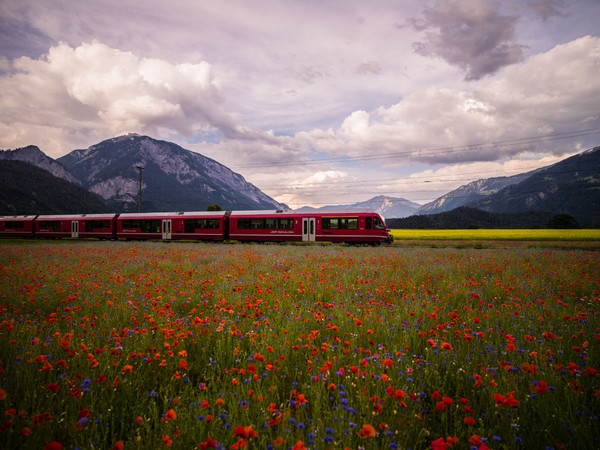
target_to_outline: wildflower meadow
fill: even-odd
[[[36,242],[0,242],[0,441],[3,448],[46,449],[254,448],[277,449],[378,448],[423,449],[600,448],[600,252],[582,250],[425,248],[172,243],[150,242]]]

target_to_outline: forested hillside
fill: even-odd
[[[0,160],[0,215],[64,214],[77,213],[93,213],[110,212],[110,208],[95,195],[81,187],[57,177],[44,170],[30,164],[20,161]]]

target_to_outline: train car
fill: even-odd
[[[34,237],[35,215],[20,215],[18,216],[0,216],[0,237],[26,238],[30,238]]]
[[[116,231],[116,220],[117,214],[111,213],[105,214],[84,214],[76,216],[72,219],[71,226],[71,237],[78,238],[114,239]]]
[[[83,238],[114,239],[115,233],[115,222],[116,214],[111,213],[109,214],[83,214],[61,215],[41,215],[36,218],[35,223],[35,237],[40,238]]]
[[[392,237],[386,228],[383,219],[376,213],[370,210],[358,209],[346,210],[290,211],[233,211],[229,217],[229,239],[243,241],[293,241],[320,242],[320,241],[376,244],[381,243],[391,243]]]
[[[175,240],[225,240],[227,233],[226,211],[206,211],[204,212],[182,212],[160,213],[128,213],[120,214],[116,221],[116,239],[152,239]]]
[[[229,214],[229,239],[240,241],[270,241],[274,242],[281,241],[303,241],[302,223],[303,218],[293,212],[280,210],[278,211],[234,211]]]

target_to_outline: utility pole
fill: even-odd
[[[136,166],[136,167],[139,171],[139,183],[138,196],[139,200],[138,201],[138,212],[141,213],[142,203],[142,170],[145,168],[142,166]]]

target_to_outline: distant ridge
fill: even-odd
[[[567,158],[557,163],[537,171],[518,184],[508,186],[487,198],[468,203],[468,206],[491,212],[501,213],[510,212],[519,212],[535,210],[550,211],[556,214],[568,214],[572,216],[584,227],[600,227],[600,146]]]
[[[373,210],[386,219],[391,217],[398,218],[406,217],[412,214],[418,209],[420,205],[403,198],[392,197],[380,195],[363,202],[345,205],[330,205],[319,208],[305,207],[300,208],[299,210],[319,210],[342,209],[356,208]]]
[[[511,177],[503,177],[480,180],[465,185],[429,203],[418,209],[416,215],[429,215],[451,211],[455,211],[457,207],[463,206],[491,213],[523,213],[543,211],[554,214],[567,214],[575,218],[582,227],[595,228],[600,226],[600,147],[595,147],[546,167]]]

